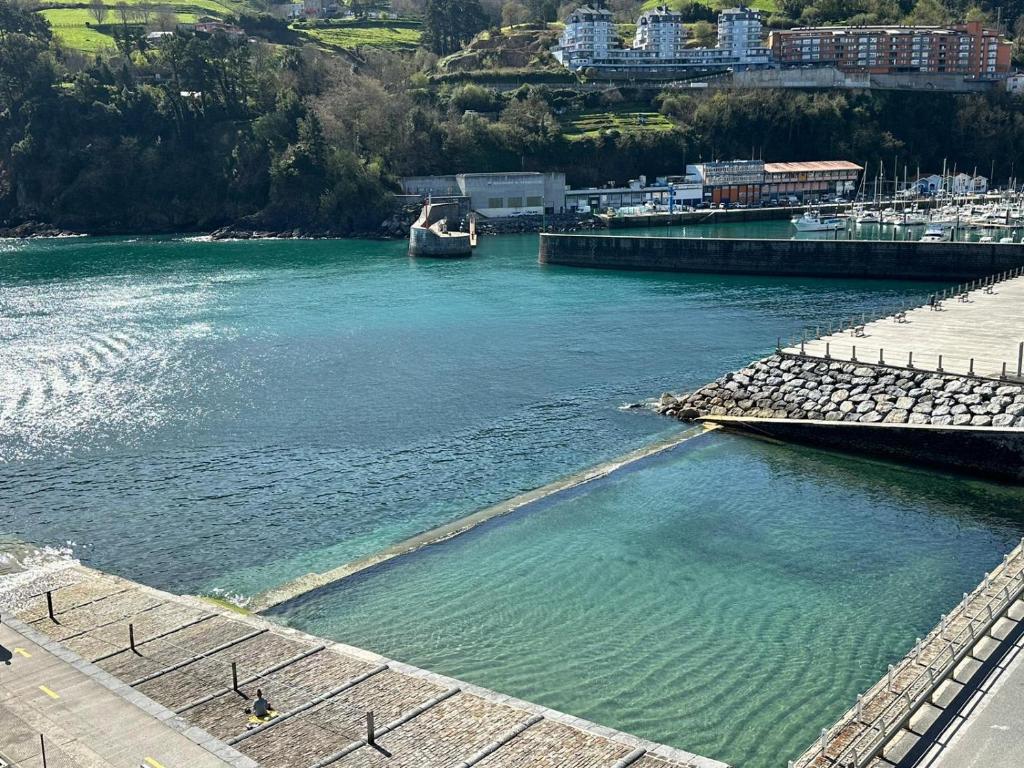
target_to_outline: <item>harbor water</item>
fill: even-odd
[[[311,571],[322,571],[672,434],[679,425],[628,405],[664,391],[690,389],[772,350],[775,341],[823,318],[856,314],[927,294],[930,284],[625,273],[540,267],[535,235],[487,238],[470,260],[411,261],[402,242],[318,241],[210,242],[193,238],[0,241],[0,550],[35,545],[68,548],[86,563],[168,590],[247,597]],[[712,434],[659,458],[281,608],[287,622],[682,747],[758,768],[782,761],[897,656],[996,561],[1022,527],[1015,490]]]

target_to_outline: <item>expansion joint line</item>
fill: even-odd
[[[371,677],[384,671],[389,668],[387,664],[383,664],[356,677],[351,678],[341,685],[303,704],[288,712],[278,715],[269,721],[230,739],[226,742],[229,746],[233,746],[246,739],[258,734],[318,705],[363,682]]]
[[[136,648],[146,644],[163,638],[174,633],[214,618],[217,614],[207,614],[163,632],[148,638],[145,640],[136,642]],[[93,664],[109,659],[131,649],[127,646],[117,650],[92,659]]]
[[[516,726],[476,752],[465,760],[457,764],[454,768],[471,768],[479,763],[517,737],[526,730],[544,719],[542,715],[536,714]]]
[[[175,671],[227,649],[266,633],[268,629],[259,629],[222,644],[202,653],[183,661],[144,676],[130,683],[130,687],[135,687],[164,675]]]
[[[120,623],[130,617],[126,615],[122,615],[118,617],[95,625],[66,636],[61,637],[58,642],[65,643],[70,640],[75,639],[94,631]],[[130,618],[134,618],[167,604],[168,603],[157,603],[157,604],[141,609],[132,614]]]
[[[613,764],[612,768],[626,768],[636,762],[647,754],[647,750],[643,748],[637,748]]]
[[[115,596],[131,591],[131,587],[126,587],[115,591],[62,609],[53,611],[55,616],[59,616],[81,608],[101,602]],[[49,620],[49,615],[32,620],[27,624],[31,625]],[[30,597],[41,597],[45,596],[46,592],[42,592]],[[59,593],[59,589],[50,591],[55,593]],[[74,586],[74,584],[66,586]]]
[[[402,715],[397,719],[374,731],[374,739],[386,735],[440,703],[462,691],[459,687],[452,687]],[[343,749],[314,764],[311,768],[323,768],[341,759],[363,747],[368,745],[366,738],[353,742]]]
[[[268,675],[272,674],[313,655],[325,649],[325,645],[319,645],[308,650],[291,657],[270,667],[266,668],[238,681],[239,687],[253,683]],[[207,703],[221,696],[238,691],[232,687],[226,687],[187,703],[175,711],[176,714],[181,714],[189,710]]]

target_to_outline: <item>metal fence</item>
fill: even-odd
[[[856,705],[830,729],[823,729],[817,742],[797,760],[789,763],[790,768],[804,768],[825,764],[839,768],[861,768],[869,764],[902,729],[922,704],[927,703],[940,685],[952,675],[955,669],[970,653],[974,647],[1024,594],[1024,538],[1012,553],[1008,554],[994,574],[986,574],[982,583],[970,594],[966,593],[951,617],[943,616],[939,625],[923,642],[919,640],[912,651],[895,667],[890,665],[887,675],[865,695],[858,696]],[[949,627],[965,619],[967,623],[946,638]],[[900,682],[907,672],[913,673],[909,680]],[[866,720],[864,714],[873,710],[881,704]],[[1018,570],[1011,574],[1011,564]],[[845,733],[852,727],[854,734]],[[817,763],[824,757],[828,762]]]

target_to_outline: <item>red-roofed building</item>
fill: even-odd
[[[787,196],[795,196],[801,199],[808,197],[816,198],[825,195],[849,193],[856,189],[862,167],[849,161],[813,161],[807,162],[764,163],[764,182],[761,189],[761,198],[781,198]]]

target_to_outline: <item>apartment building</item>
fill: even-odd
[[[570,13],[553,54],[560,63],[572,70],[594,69],[604,73],[621,73],[630,75],[670,73],[702,68],[733,69],[766,66],[770,63],[770,51],[761,43],[762,29],[761,14],[742,7],[720,12],[718,23],[718,45],[714,47],[689,47],[686,28],[679,13],[660,7],[644,12],[638,19],[632,44],[627,47],[618,41],[612,13],[606,9],[583,6]]]
[[[985,28],[979,21],[951,27],[834,27],[802,28],[772,32],[769,37],[769,46],[774,60],[783,66],[833,66],[840,70],[881,74],[910,72],[955,74],[977,79],[1000,79],[1010,72],[1011,44],[995,30]]]

